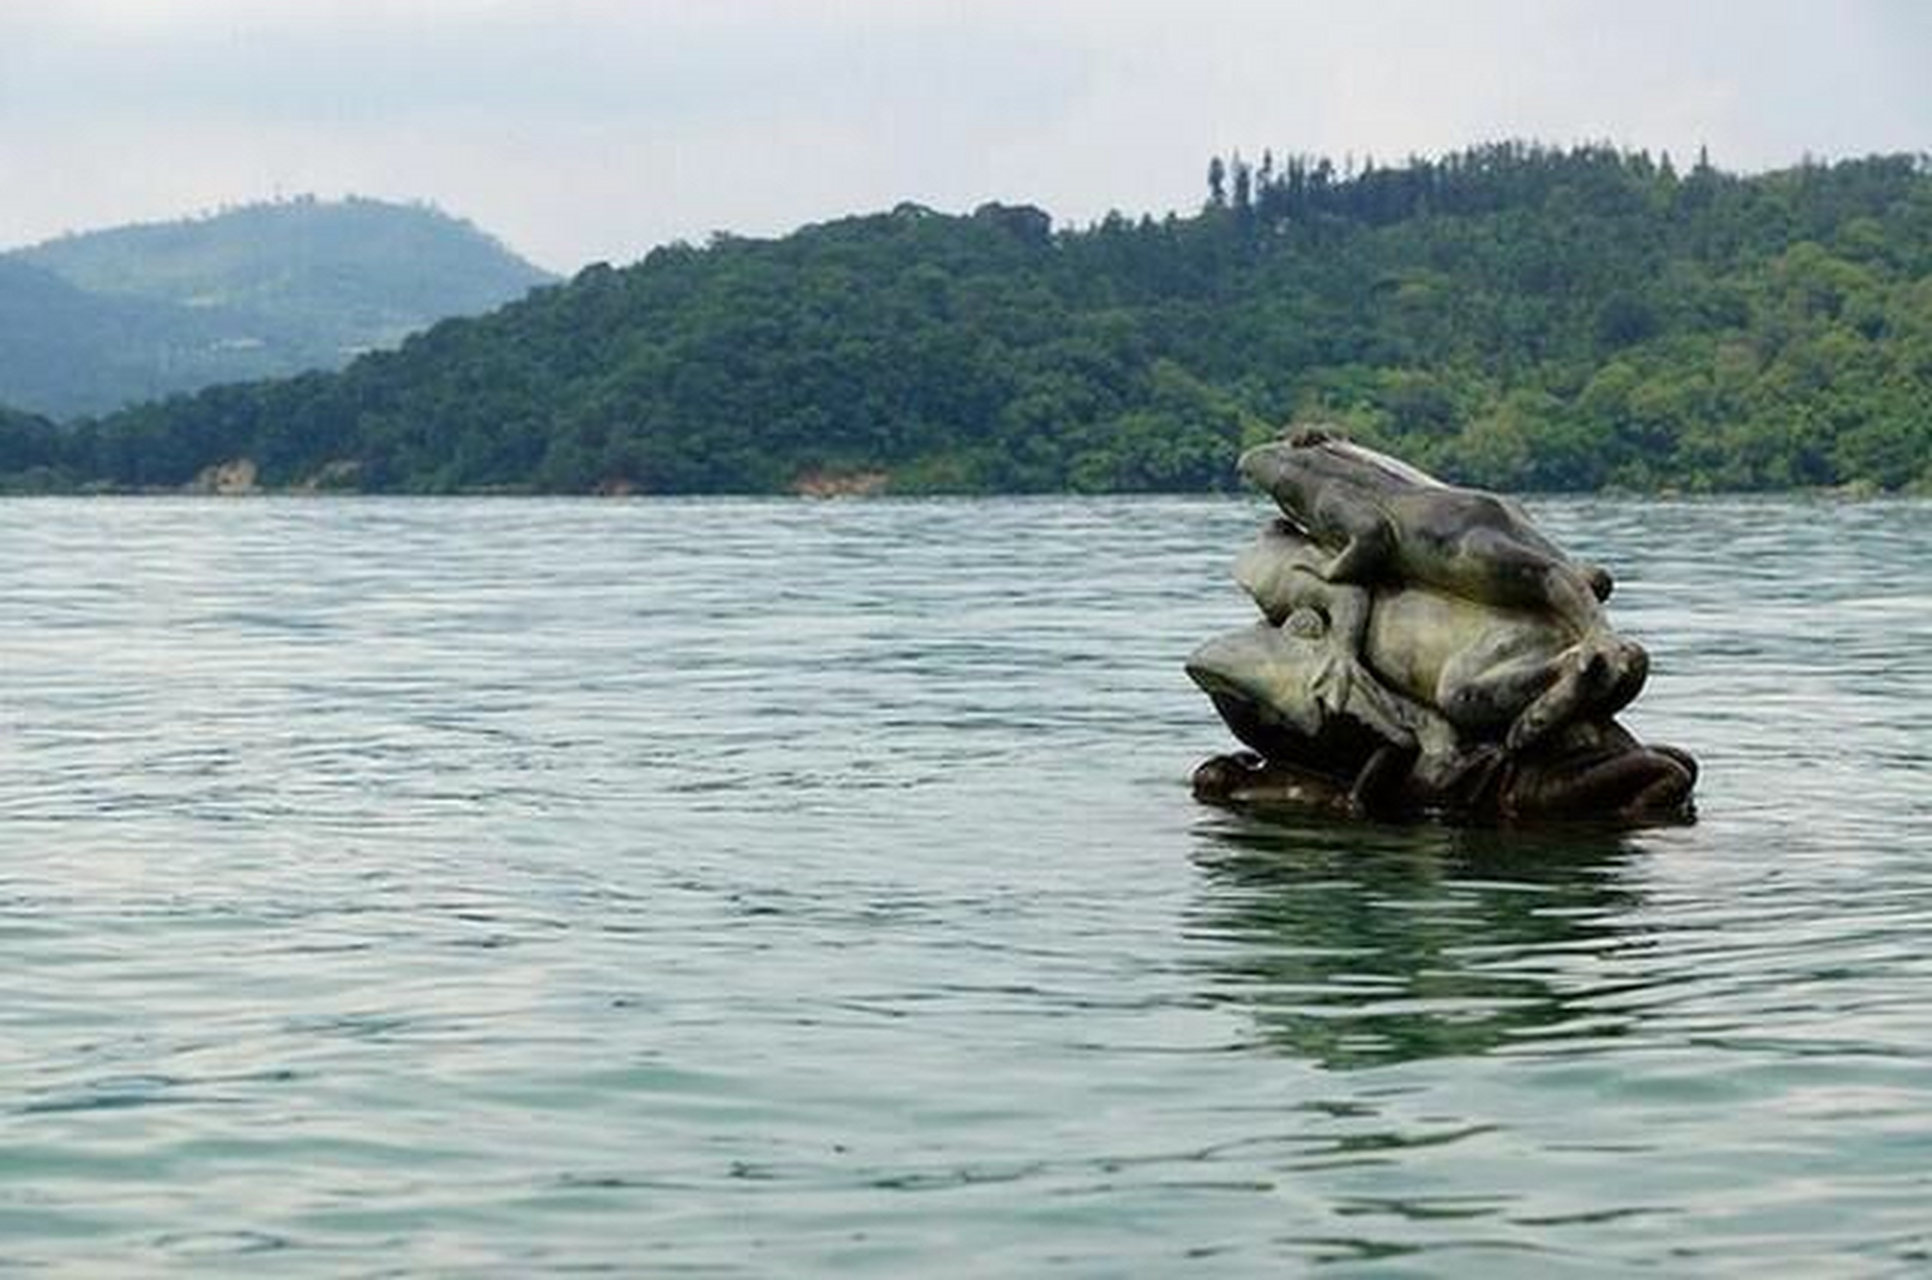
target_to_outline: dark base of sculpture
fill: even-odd
[[[1510,823],[1573,819],[1645,823],[1689,820],[1697,764],[1681,749],[1640,743],[1614,717],[1642,691],[1650,665],[1645,649],[1611,629],[1601,606],[1614,587],[1607,570],[1568,558],[1508,499],[1446,485],[1393,459],[1314,430],[1245,454],[1241,470],[1275,497],[1283,513],[1237,561],[1236,577],[1263,613],[1263,620],[1209,642],[1192,654],[1186,669],[1248,752],[1214,757],[1196,769],[1196,797],[1215,804],[1397,820],[1429,817],[1471,823]]]
[[[1689,823],[1695,817],[1692,795],[1698,772],[1693,757],[1673,747],[1639,744],[1633,738],[1623,745],[1600,743],[1509,758],[1498,752],[1480,754],[1446,786],[1425,784],[1398,758],[1348,777],[1267,758],[1249,750],[1209,758],[1194,771],[1192,793],[1203,802],[1259,813],[1284,812],[1395,822],[1437,820],[1451,823],[1491,825],[1580,820],[1648,825]]]

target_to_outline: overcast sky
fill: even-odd
[[[1913,0],[1598,0],[1297,3],[1292,0],[421,0],[0,0],[0,248],[75,230],[302,192],[430,200],[483,226],[544,265],[565,272],[591,260],[630,261],[658,243],[722,230],[757,235],[908,199],[955,211],[992,199],[1039,203],[1064,221],[1197,206],[1208,155],[1235,149],[1399,157],[1503,137],[1609,141],[1690,157],[1703,142],[1721,167],[1756,171],[1813,156],[1932,150],[1932,4]]]

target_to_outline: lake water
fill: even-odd
[[[1932,504],[1560,501],[1533,505],[1559,539],[1617,570],[1613,620],[1651,649],[1654,677],[1627,722],[1701,756],[1700,822],[1669,830],[1511,833],[1255,823],[1192,802],[1191,766],[1232,743],[1179,666],[1195,643],[1251,618],[1226,566],[1265,514],[1252,500],[841,502],[728,501],[32,500],[0,504],[0,1273],[527,1275],[605,1267],[629,1274],[963,1276],[1332,1275],[1896,1274],[1932,1268]]]

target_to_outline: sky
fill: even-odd
[[[1720,167],[1751,172],[1817,158],[1932,148],[1932,4],[1914,0],[1590,0],[1349,0],[631,0],[0,0],[0,249],[63,233],[303,193],[423,200],[470,219],[547,268],[565,273],[591,261],[630,262],[658,244],[724,232],[758,236],[909,200],[956,212],[989,200],[1039,204],[1065,223],[1199,206],[1208,157],[1237,150],[1399,159],[1502,138],[1608,142],[1693,158],[1701,144]]]

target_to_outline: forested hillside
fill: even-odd
[[[304,198],[232,209],[210,216],[77,234],[0,256],[0,401],[60,416],[110,410],[137,401],[221,382],[340,367],[362,351],[389,345],[441,318],[487,311],[550,278],[469,224],[429,208],[361,199],[326,201]]]
[[[10,460],[6,474],[0,474],[0,493],[20,488],[30,489],[46,487],[61,444],[55,425],[45,419],[0,406],[0,457]]]
[[[625,270],[599,266],[482,319],[450,321],[336,374],[217,389],[132,410],[64,432],[52,455],[0,455],[0,465],[41,485],[180,486],[211,465],[248,457],[268,485],[320,483],[369,489],[698,492],[882,486],[892,490],[1177,490],[1232,486],[1236,450],[1294,419],[1329,419],[1453,478],[1514,489],[1932,486],[1932,171],[1923,157],[1880,157],[1744,177],[1600,147],[1556,150],[1505,143],[1396,167],[1311,160],[1214,161],[1199,215],[1056,231],[1037,209],[993,205],[959,218],[909,206],[761,241],[722,236],[706,247],[665,247]]]
[[[171,303],[146,298],[92,293],[43,268],[8,256],[0,256],[0,400],[56,413],[111,408],[192,385],[245,376],[267,376],[276,365],[243,361],[260,349],[225,349],[222,318]],[[179,380],[199,372],[196,382]]]

